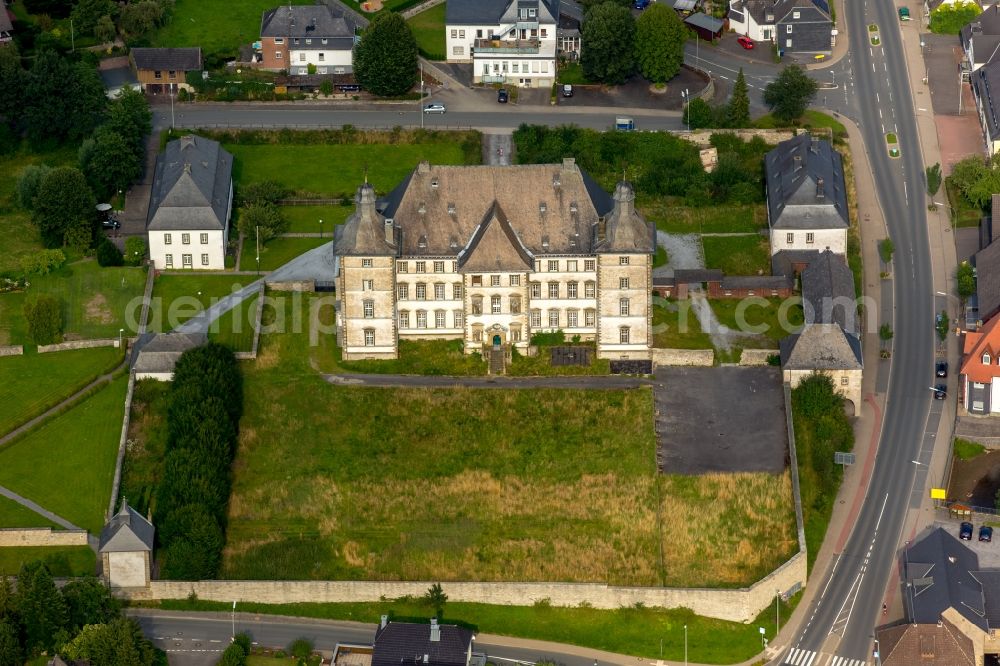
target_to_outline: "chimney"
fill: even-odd
[[[607,223],[606,216],[601,216],[598,221],[597,230],[597,241],[604,241],[606,238],[606,231]]]
[[[824,180],[822,177],[818,177],[816,181],[816,199],[821,200],[825,198],[824,189]]]
[[[810,149],[814,154],[818,154],[820,145],[818,137],[813,136],[810,140]]]
[[[371,184],[366,182],[358,188],[357,194],[355,200],[357,210],[361,215],[362,219],[373,219],[376,213],[375,206],[375,191]]]
[[[386,219],[384,226],[385,234],[385,238],[386,242],[390,244],[394,244],[395,240],[394,235],[394,227],[392,219]],[[382,616],[383,622],[388,616]]]
[[[563,157],[563,171],[571,171],[576,169],[575,161],[575,157]]]
[[[417,172],[421,174],[430,173],[430,165],[429,161],[423,160],[418,165]]]
[[[619,219],[629,219],[633,214],[633,207],[635,195],[631,186],[627,181],[620,181],[616,186],[613,198],[615,202],[615,207],[618,211]]]
[[[385,629],[388,623],[388,615],[381,615],[380,622],[380,629]]]
[[[802,156],[796,153],[793,157],[794,168],[793,169],[793,173],[801,169]]]
[[[183,164],[183,172],[187,174],[191,174],[192,170],[191,163],[187,162]]]
[[[440,632],[440,626],[439,626],[436,618],[432,618],[430,622],[430,642],[440,642],[441,637]]]

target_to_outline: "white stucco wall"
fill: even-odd
[[[148,236],[150,258],[157,270],[171,269],[214,270],[223,270],[225,266],[225,254],[226,234],[219,230],[200,231],[196,230],[186,231],[168,231],[150,230]],[[191,266],[184,266],[183,255],[191,255]],[[188,234],[189,244],[183,243],[183,234]],[[168,265],[167,254],[172,255],[172,265]],[[206,235],[206,242],[202,243],[202,234]],[[203,255],[207,255],[207,265],[203,261]],[[170,242],[166,243],[168,235]]]
[[[317,66],[317,73],[352,73],[352,50],[292,49],[288,66],[297,74],[304,72],[297,72],[297,68],[308,68],[309,63]],[[320,71],[326,67],[326,72]],[[336,71],[338,68],[343,71]]]
[[[144,554],[140,552],[114,552],[108,554],[110,565],[109,580],[111,587],[144,587],[147,583],[146,579],[145,560]]]
[[[771,230],[771,255],[783,250],[813,250],[822,251],[829,249],[834,253],[842,256],[846,255],[847,229],[822,230],[792,229],[783,228]],[[788,234],[792,234],[792,243],[788,242]],[[812,234],[812,242],[808,242],[808,234]]]

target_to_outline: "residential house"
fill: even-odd
[[[853,274],[844,257],[829,250],[817,253],[815,257],[801,273],[801,287],[805,324],[830,323],[839,325],[844,331],[857,336],[861,328],[858,319],[858,304]]]
[[[358,188],[355,211],[337,231],[333,251],[337,266],[338,334],[345,359],[396,358],[399,339],[461,339],[466,353],[526,348],[533,333],[561,331],[596,343],[599,358],[648,360],[651,346],[651,269],[655,243],[654,229],[635,209],[632,185],[621,181],[611,197],[568,157],[560,165],[433,166],[423,161],[395,190],[379,202],[370,183]]]
[[[944,529],[935,527],[904,551],[903,566],[905,624],[881,628],[876,632],[882,665],[887,666],[908,666],[915,664],[934,666],[976,666],[984,664],[984,654],[996,654],[1000,649],[1000,637],[996,631],[1000,616],[1000,569],[980,569],[977,555]]]
[[[804,379],[815,374],[824,374],[830,377],[835,390],[853,405],[855,415],[860,413],[861,399],[861,385],[863,366],[862,347],[858,337],[849,333],[835,323],[819,323],[804,326],[800,333],[784,337],[779,344],[781,365],[785,382],[794,388]]]
[[[13,24],[11,11],[6,7],[6,3],[0,0],[0,44],[4,44],[13,40]]]
[[[98,550],[102,563],[102,571],[106,581],[113,588],[124,588],[147,587],[151,578],[151,559],[154,542],[154,528],[151,522],[133,509],[123,500],[120,511],[109,520],[102,530],[99,541]]]
[[[730,0],[728,15],[729,28],[739,34],[748,36],[756,41],[775,42],[780,53],[827,53],[832,50],[837,34],[827,0]]]
[[[108,98],[115,99],[126,89],[141,91],[142,87],[131,67],[130,59],[126,56],[102,59],[99,64],[99,72]]]
[[[989,415],[1000,412],[1000,316],[994,315],[979,331],[965,331],[963,357],[960,373],[960,388],[962,392],[962,404],[971,415]]]
[[[315,69],[315,74],[348,74],[353,72],[353,49],[357,41],[357,25],[352,17],[345,12],[338,12],[326,4],[309,5],[288,5],[269,10],[263,13],[260,32],[260,49],[257,57],[261,68],[272,70],[286,70],[293,75],[308,75],[310,66]]]
[[[766,188],[771,250],[772,256],[784,250],[829,250],[838,255],[846,254],[847,235],[850,224],[842,158],[828,141],[802,134],[781,143],[765,155]]]
[[[153,94],[170,93],[181,89],[192,90],[186,82],[186,75],[190,72],[200,72],[202,68],[202,56],[200,48],[132,48],[130,55],[139,82],[144,90]]]
[[[968,67],[972,72],[993,61],[1000,52],[1000,6],[994,5],[986,10],[974,20],[964,26],[960,32],[960,38]]]
[[[475,83],[505,83],[527,87],[549,88],[556,79],[556,52],[558,40],[559,0],[449,0],[446,9],[446,54],[448,62],[473,63],[473,78]]]
[[[469,666],[472,659],[473,634],[471,630],[454,625],[444,625],[432,618],[429,625],[403,622],[391,622],[383,615],[372,646],[371,666],[400,666],[400,664],[412,664],[416,666]]]
[[[716,18],[702,12],[698,12],[684,18],[684,23],[688,29],[694,32],[698,38],[707,41],[713,41],[721,38],[725,27],[725,21]]]
[[[185,333],[171,332],[157,334],[147,341],[141,343],[132,369],[137,380],[146,379],[154,379],[160,381],[172,381],[174,369],[177,361],[184,352],[203,345],[207,342],[207,335],[200,333]],[[169,317],[170,303],[164,303],[160,315]],[[177,324],[168,320],[164,322],[166,327],[171,327]]]
[[[150,259],[156,269],[185,269],[224,270],[233,197],[232,171],[233,158],[218,142],[195,135],[187,135],[168,143],[165,150],[157,157],[147,219],[147,229]]]
[[[995,60],[981,66],[969,75],[982,133],[986,155],[992,157],[1000,148],[1000,60]]]

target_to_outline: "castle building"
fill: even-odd
[[[332,249],[337,270],[337,332],[345,360],[397,358],[399,339],[462,339],[466,353],[512,347],[525,350],[534,333],[563,331],[566,337],[596,342],[598,358],[649,359],[652,342],[651,274],[656,231],[635,209],[632,185],[620,181],[611,197],[569,158],[556,165],[476,166],[433,166],[424,161],[394,190],[381,200],[367,182],[357,190],[355,211],[339,229]]]

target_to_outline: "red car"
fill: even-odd
[[[749,50],[753,49],[755,45],[753,40],[747,36],[740,36],[737,41],[744,49]]]

